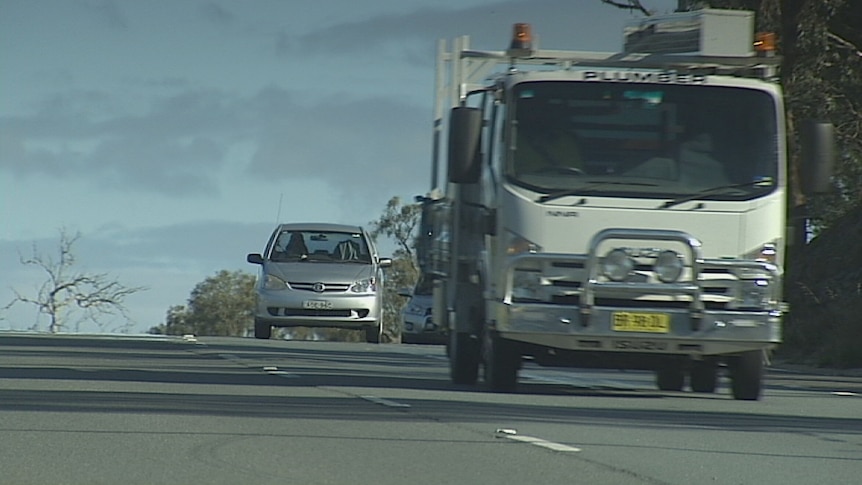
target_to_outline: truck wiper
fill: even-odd
[[[643,186],[657,186],[657,184],[640,182],[599,181],[595,181],[589,184],[576,189],[568,189],[552,192],[541,196],[535,201],[541,203],[547,202],[571,195],[579,195],[586,191],[592,190],[609,185]]]
[[[750,187],[767,187],[772,186],[774,182],[772,177],[762,177],[748,182],[711,187],[692,194],[669,200],[663,203],[659,208],[669,208],[682,203],[698,199],[704,196],[731,189]]]

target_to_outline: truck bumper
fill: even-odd
[[[589,319],[584,321],[577,306],[568,307],[557,305],[527,304],[521,305],[500,303],[495,314],[495,328],[504,338],[558,349],[591,351],[656,353],[694,355],[719,355],[775,347],[781,340],[781,314],[777,312],[704,312],[702,318],[692,318],[690,312],[681,310],[625,309],[642,313],[661,313],[669,315],[670,327],[666,333],[647,333],[612,330],[612,315],[622,309],[595,307]]]

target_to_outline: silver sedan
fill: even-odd
[[[255,253],[248,254],[247,261],[261,266],[256,286],[255,338],[270,339],[272,327],[329,327],[364,330],[366,341],[379,344],[382,333],[382,288],[384,277],[382,269],[392,264],[391,258],[380,258],[372,239],[361,226],[322,223],[280,224],[273,232],[263,254]]]

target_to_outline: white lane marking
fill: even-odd
[[[836,396],[847,397],[855,397],[859,396],[859,394],[854,392],[844,391],[836,391],[831,393]]]
[[[570,446],[545,440],[543,439],[529,436],[507,433],[498,433],[497,437],[523,442],[555,451],[562,452],[578,452],[583,451],[579,448]]]
[[[293,373],[287,371],[279,370],[277,366],[263,366],[263,371],[270,375],[273,375],[288,378],[295,378],[300,377]]]
[[[401,403],[383,398],[378,397],[369,395],[359,396],[363,399],[374,403],[383,405],[388,407],[399,408],[409,408],[412,406],[405,403]]]
[[[575,376],[557,377],[543,376],[523,371],[520,375],[526,379],[553,384],[558,384],[572,386],[580,388],[597,389],[624,390],[635,390],[639,389],[638,387],[621,381],[602,379],[584,378]]]

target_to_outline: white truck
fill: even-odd
[[[476,384],[481,370],[488,389],[503,392],[514,390],[524,360],[547,366],[653,370],[660,390],[715,392],[722,369],[728,370],[734,399],[755,400],[761,398],[765,356],[781,341],[781,321],[788,308],[781,295],[787,225],[788,157],[785,115],[772,36],[754,36],[752,12],[709,9],[641,19],[626,25],[623,53],[602,53],[537,49],[528,24],[516,24],[510,48],[504,51],[471,50],[467,36],[439,43],[431,192],[424,198],[418,253],[423,276],[434,280],[434,320],[447,329],[451,380],[460,384]],[[802,164],[806,185],[814,191],[829,181],[832,131],[829,124],[806,122]],[[439,184],[440,153],[448,145],[445,181]]]

